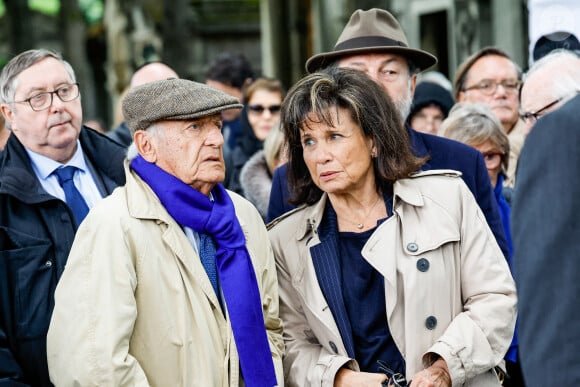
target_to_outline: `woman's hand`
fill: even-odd
[[[445,362],[441,357],[430,366],[414,375],[413,379],[412,377],[411,387],[451,387],[451,379],[448,368]]]
[[[383,381],[387,380],[387,375],[379,373],[375,373],[359,372],[355,371],[345,368],[341,368],[337,373],[335,377],[334,383],[334,387],[380,387]]]

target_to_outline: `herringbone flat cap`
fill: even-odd
[[[222,112],[224,110],[235,108],[242,108],[242,104],[235,98],[221,91],[204,84],[184,79],[173,78],[149,83],[131,89],[123,99],[122,108],[125,121],[133,135],[138,130],[146,130],[153,122],[168,120],[185,120],[196,119]]]

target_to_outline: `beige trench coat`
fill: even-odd
[[[78,231],[66,268],[55,293],[55,307],[48,335],[48,361],[51,379],[56,386],[222,386],[243,386],[240,376],[238,356],[230,324],[221,311],[217,297],[198,257],[182,229],[168,214],[150,188],[132,172],[126,171],[128,183],[93,208]],[[247,245],[255,270],[262,300],[265,324],[279,384],[283,385],[281,356],[283,352],[282,328],[278,313],[278,289],[274,260],[264,224],[259,214],[249,202],[234,193],[230,193],[247,241]]]
[[[381,224],[365,244],[361,255],[385,277],[386,319],[395,342],[406,361],[408,379],[430,364],[431,352],[444,358],[448,365],[454,386],[498,386],[498,380],[492,368],[501,362],[513,335],[516,316],[516,299],[515,286],[506,262],[482,213],[469,190],[455,171],[429,171],[419,173],[415,177],[398,181],[394,186],[394,215]],[[284,369],[287,386],[332,386],[336,371],[343,365],[358,371],[357,362],[349,358],[335,321],[318,283],[309,249],[320,243],[317,232],[328,197],[324,196],[318,203],[297,210],[269,225],[269,233],[277,263],[280,291],[280,315],[284,323],[285,348]]]

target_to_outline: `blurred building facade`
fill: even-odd
[[[293,83],[304,74],[304,64],[307,58],[314,54],[332,49],[340,33],[354,10],[376,7],[388,10],[399,20],[408,37],[410,46],[419,47],[438,56],[439,63],[433,68],[452,79],[456,68],[466,57],[484,46],[496,46],[505,49],[522,68],[527,68],[528,52],[528,9],[526,0],[385,0],[381,1],[361,0],[290,0],[283,2],[275,0],[261,0],[261,26],[262,36],[269,36],[261,41],[262,53],[261,66],[264,72],[282,79],[288,83]]]
[[[570,7],[580,8],[580,0],[162,0],[101,0],[103,11],[100,20],[84,25],[79,15],[79,0],[60,0],[60,12],[57,18],[34,12],[23,2],[5,2],[6,8],[0,34],[4,38],[0,48],[0,61],[7,61],[15,52],[34,47],[52,48],[62,52],[75,68],[81,85],[85,115],[90,118],[99,117],[110,123],[113,111],[135,68],[147,61],[162,60],[171,66],[183,77],[202,82],[209,63],[222,51],[244,52],[258,74],[276,77],[288,88],[305,74],[304,65],[309,56],[332,49],[339,35],[354,10],[376,7],[387,9],[397,17],[406,32],[411,46],[427,50],[438,57],[439,62],[434,69],[452,79],[457,65],[481,47],[492,45],[505,49],[524,70],[528,67],[529,49],[533,43],[529,38],[567,23],[580,27],[580,11],[570,13]]]

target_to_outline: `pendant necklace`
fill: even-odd
[[[363,218],[363,222],[365,221],[368,216],[373,210],[382,198],[383,197],[379,195],[379,196],[371,208],[368,210]],[[364,227],[364,223],[360,222],[361,223],[355,222],[354,222],[345,218],[347,220],[355,225],[357,229],[362,230]]]

